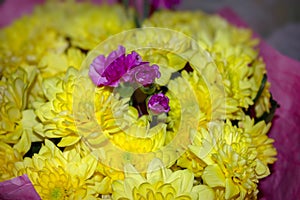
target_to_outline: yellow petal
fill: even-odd
[[[205,185],[198,185],[193,188],[193,193],[196,193],[198,196],[193,197],[193,199],[199,199],[210,200],[214,200],[215,198],[214,190],[211,188]]]
[[[80,136],[76,135],[69,135],[71,136],[66,136],[61,139],[61,140],[57,145],[57,146],[62,147],[69,146],[74,144],[78,142],[81,138]]]
[[[238,186],[234,184],[234,183],[231,178],[227,178],[226,181],[225,197],[227,199],[229,199],[233,197],[238,194],[239,194],[240,190]]]
[[[14,147],[19,153],[23,155],[30,149],[31,145],[30,137],[29,136],[29,132],[25,130],[24,131],[21,137],[22,138],[18,141],[19,142],[15,144]]]
[[[204,182],[208,184],[211,187],[225,187],[225,177],[219,166],[216,164],[212,165],[207,166],[205,169],[204,169],[202,177]]]

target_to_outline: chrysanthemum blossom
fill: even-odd
[[[35,154],[32,158],[26,157],[24,161],[15,163],[14,174],[19,175],[27,174],[38,194],[40,195],[41,199],[51,199],[55,200],[64,199],[92,199],[93,194],[97,193],[93,177],[97,164],[96,158],[91,154],[82,150],[80,155],[76,148],[70,148],[66,151],[62,152],[49,140],[45,140],[45,145],[40,149],[39,153]],[[101,179],[97,181],[100,183]]]
[[[79,142],[82,136],[77,132],[77,128],[75,124],[75,121],[73,113],[73,91],[76,83],[76,79],[79,71],[74,68],[70,67],[66,72],[65,76],[50,77],[44,80],[42,87],[47,100],[46,102],[36,102],[36,107],[35,111],[38,118],[41,122],[39,129],[39,133],[41,137],[56,138],[61,138],[60,143],[59,141],[58,146],[70,146],[75,144]]]
[[[181,170],[174,172],[164,167],[162,162],[158,159],[154,159],[149,165],[145,179],[141,174],[139,174],[133,166],[129,165],[125,167],[125,177],[124,181],[119,180],[114,182],[112,186],[113,188],[112,198],[115,199],[133,200],[142,199],[183,199],[187,200],[198,199],[202,197],[206,199],[213,199],[213,191],[208,186],[202,185],[193,186],[194,176],[192,172],[188,170]]]
[[[248,116],[247,119],[236,128],[228,119],[226,123],[215,121],[208,124],[209,129],[207,130],[203,128],[195,137],[194,143],[190,146],[190,150],[201,160],[208,165],[203,169],[202,179],[209,187],[216,188],[223,188],[224,192],[222,199],[230,199],[235,197],[239,197],[239,199],[251,199],[255,197],[257,193],[257,184],[260,179],[268,176],[270,172],[267,164],[273,163],[276,152],[272,144],[273,141],[268,139],[266,135],[267,126],[263,122],[255,124]],[[190,161],[188,162],[192,164],[194,162]],[[259,129],[263,131],[256,131]]]
[[[11,178],[14,176],[12,170],[14,166],[14,163],[22,160],[22,157],[17,150],[16,150],[9,145],[1,141],[0,142],[0,182]]]
[[[170,111],[169,102],[169,98],[162,93],[158,93],[160,94],[155,94],[151,96],[148,102],[148,109],[154,114],[160,114],[165,112],[166,113]]]
[[[106,57],[104,55],[100,55],[95,58],[90,66],[89,75],[93,82],[96,86],[107,86],[116,87],[118,86],[120,82],[122,77],[131,69],[141,64],[142,61],[140,55],[133,51],[131,54],[125,55],[125,49],[123,46],[119,46],[117,50],[112,52]]]

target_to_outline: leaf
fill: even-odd
[[[265,73],[261,82],[261,84],[256,96],[253,101],[255,104],[257,100],[258,100],[262,93],[264,89],[267,82],[267,76]]]

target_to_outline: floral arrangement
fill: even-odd
[[[258,194],[258,182],[270,174],[269,165],[276,161],[276,150],[268,133],[277,104],[270,94],[265,64],[257,49],[258,41],[249,29],[235,27],[218,16],[200,12],[159,10],[139,23],[133,9],[119,5],[93,5],[89,3],[69,1],[55,2],[49,1],[44,5],[37,7],[31,15],[19,19],[0,32],[0,102],[1,106],[0,119],[0,158],[1,166],[0,181],[6,181],[18,176],[27,175],[40,199],[47,199],[256,199]]]

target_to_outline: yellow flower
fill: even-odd
[[[11,147],[11,146],[0,141],[0,181],[4,181],[14,177],[13,170],[14,167],[14,163],[22,160],[22,157],[18,151]]]
[[[225,94],[225,89],[222,85],[218,76],[218,72],[215,71],[212,66],[203,69],[200,74],[195,71],[190,73],[182,72],[182,76],[189,82],[193,89],[198,101],[198,104],[202,112],[205,113],[206,122],[213,120],[217,120],[229,118],[230,119],[240,118],[243,116],[243,112],[238,107],[238,103],[235,99],[230,97]]]
[[[77,132],[76,125],[74,121],[73,112],[73,91],[75,82],[78,74],[77,70],[73,68],[69,68],[65,75],[66,76],[51,77],[44,80],[42,88],[46,97],[48,101],[46,102],[35,102],[36,109],[36,113],[42,124],[41,133],[42,136],[50,138],[62,138],[58,146],[68,146],[72,145],[76,143],[80,140],[81,136]]]
[[[73,198],[89,199],[93,198],[96,194],[94,193],[95,189],[91,183],[91,178],[96,169],[97,161],[94,156],[88,153],[81,156],[74,148],[65,150],[63,153],[51,142],[45,139],[45,145],[40,150],[38,154],[36,154],[31,158],[26,157],[24,161],[15,163],[15,175],[27,174],[41,198],[44,199],[75,199]]]
[[[2,77],[0,84],[0,103],[1,107],[0,112],[0,140],[5,143],[14,144],[14,148],[16,149],[23,155],[28,151],[31,145],[31,142],[41,141],[41,138],[36,134],[36,130],[34,128],[38,123],[35,115],[32,109],[29,109],[28,98],[30,95],[30,89],[33,84],[34,79],[36,75],[36,70],[33,68],[26,71],[22,68],[18,68],[17,70],[13,71],[12,75],[8,77]]]
[[[60,14],[63,20],[61,24],[59,24],[60,30],[65,35],[71,40],[71,45],[78,47],[85,50],[91,50],[102,41],[103,41],[109,37],[125,30],[128,30],[134,28],[134,24],[132,12],[133,11],[129,10],[125,11],[124,8],[118,5],[107,5],[97,6],[85,3],[83,4],[76,3],[72,3],[71,5],[66,4]],[[55,7],[52,4],[51,9],[49,6],[49,11]],[[72,10],[70,13],[70,6],[72,6]],[[87,9],[90,12],[86,12]]]
[[[79,49],[75,48],[69,48],[66,53],[59,53],[47,52],[41,59],[39,65],[39,67],[41,71],[44,78],[49,77],[53,77],[53,75],[62,74],[60,73],[65,73],[69,67],[73,67],[74,68],[79,69],[84,58],[85,58],[85,54],[80,51]]]
[[[54,2],[49,1],[42,6],[36,8],[30,17],[24,17],[18,20],[12,25],[0,31],[0,67],[2,72],[4,67],[5,74],[11,74],[11,70],[13,70],[20,66],[29,65],[38,66],[43,77],[66,71],[68,66],[78,67],[82,64],[78,62],[79,66],[66,65],[69,61],[67,57],[71,48],[76,51],[85,50],[90,50],[108,37],[124,30],[134,28],[134,22],[130,11],[127,15],[122,7],[117,5],[113,6],[97,6],[87,3],[79,3],[74,1]],[[22,29],[22,35],[18,34]]]
[[[197,134],[193,143],[189,149],[201,160],[207,165],[202,171],[202,178],[205,184],[212,188],[217,187],[224,188],[225,199],[236,198],[243,199],[248,195],[253,195],[257,193],[257,186],[258,180],[267,176],[270,174],[267,164],[274,162],[274,156],[276,153],[272,144],[272,140],[268,138],[265,134],[268,129],[262,122],[255,125],[249,118],[247,120],[240,124],[240,127],[233,126],[229,120],[225,123],[216,121],[208,123],[208,129],[203,128]]]
[[[202,176],[204,183],[211,187],[221,187],[225,188],[225,199],[237,198],[238,199],[244,199],[246,195],[251,193],[256,192],[257,188],[258,179],[255,172],[255,164],[251,159],[246,159],[234,152],[232,150],[229,145],[224,145],[222,150],[213,155],[216,160],[217,164],[208,165],[204,170]]]
[[[12,25],[3,30],[0,31],[0,41],[1,39],[0,48],[0,60],[1,66],[5,66],[5,70],[8,74],[12,72],[10,70],[15,69],[20,66],[26,66],[30,65],[37,66],[39,63],[41,58],[48,52],[58,53],[62,53],[67,47],[67,42],[56,30],[52,28],[52,24],[56,22],[56,20],[50,18],[46,11],[39,14],[35,13],[30,17],[22,18],[18,20]],[[18,33],[22,29],[22,36]]]
[[[123,150],[138,153],[145,153],[157,150],[164,144],[166,132],[166,125],[162,123],[150,128],[150,123],[147,116],[139,117],[136,109],[128,104],[129,99],[127,98],[120,99],[118,95],[114,94],[112,90],[107,87],[95,88],[94,103],[95,109],[90,111],[95,113],[96,121],[95,128],[91,128],[89,132],[83,133],[86,140],[91,146],[98,148],[101,143],[104,144],[109,141]],[[85,98],[81,100],[85,103]]]
[[[259,89],[263,74],[266,74],[265,66],[259,57],[256,48],[258,40],[252,38],[252,33],[250,29],[244,29],[233,26],[220,17],[208,15],[201,12],[192,12],[161,11],[153,14],[149,19],[144,22],[144,27],[162,27],[171,29],[182,32],[197,41],[197,44],[209,53],[218,70],[218,74],[222,75],[222,85],[226,93],[227,100],[226,104],[230,110],[228,117],[234,119],[243,119],[243,109],[247,109],[255,103],[253,101]],[[267,111],[270,106],[269,102],[270,96],[265,92],[262,98],[265,100],[260,100],[259,105],[255,107],[259,116],[262,112]]]
[[[203,196],[210,197],[209,199],[213,199],[213,192],[205,186],[193,186],[194,177],[192,173],[188,170],[181,170],[174,172],[164,167],[162,162],[158,159],[154,159],[149,165],[147,173],[145,178],[131,165],[125,166],[125,177],[124,181],[115,181],[113,184],[113,189],[112,198],[117,200],[118,199],[126,199],[130,200],[143,199],[191,199],[198,199]]]
[[[249,134],[251,136],[252,140],[252,145],[255,146],[257,153],[257,157],[260,161],[266,165],[269,164],[273,164],[276,160],[277,151],[273,145],[274,141],[274,139],[268,137],[267,133],[268,133],[271,127],[271,123],[267,124],[266,125],[264,121],[261,121],[255,124],[253,119],[250,119],[250,117],[246,117],[243,121],[239,122],[239,127],[243,128],[245,133]]]

